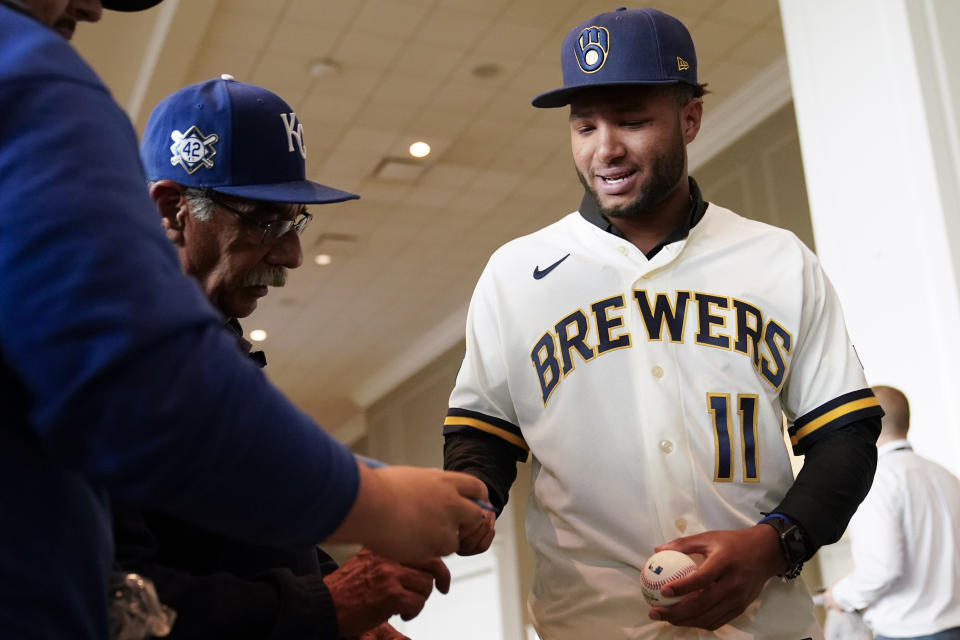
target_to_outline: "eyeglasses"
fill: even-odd
[[[314,216],[304,210],[293,219],[282,219],[271,221],[265,221],[237,209],[215,198],[208,198],[215,204],[231,212],[245,222],[262,230],[261,244],[271,244],[276,242],[290,231],[294,229],[299,236]]]

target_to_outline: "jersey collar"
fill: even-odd
[[[691,200],[690,211],[682,224],[668,235],[645,255],[647,259],[652,259],[663,248],[669,244],[682,240],[687,237],[690,231],[702,218],[706,210],[708,203],[703,200],[700,190],[694,179],[689,177]],[[623,233],[601,213],[599,205],[591,193],[585,192],[579,208],[580,215],[587,221],[603,230],[623,239]]]

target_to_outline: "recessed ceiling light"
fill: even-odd
[[[267,336],[267,331],[260,329],[253,329],[249,334],[251,340],[256,342],[260,342],[266,340]]]
[[[338,62],[330,58],[321,58],[312,61],[309,65],[309,71],[314,77],[319,78],[334,74],[339,71],[340,66]]]
[[[332,257],[328,254],[317,254],[314,259],[315,264],[322,266],[330,265],[332,261]]]
[[[409,152],[411,156],[419,158],[426,157],[431,151],[431,146],[427,143],[422,141],[418,141],[411,144],[409,148]]]

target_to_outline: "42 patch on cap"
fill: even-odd
[[[202,166],[208,168],[214,168],[213,158],[217,152],[214,146],[219,140],[218,134],[204,135],[195,124],[183,133],[175,129],[170,136],[174,143],[170,147],[171,154],[170,163],[174,166],[180,165],[188,174],[192,174]]]

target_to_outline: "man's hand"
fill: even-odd
[[[410,638],[398,631],[388,623],[384,623],[362,634],[358,640],[410,640]]]
[[[650,619],[667,621],[672,624],[714,630],[741,614],[756,598],[768,579],[785,571],[786,567],[776,531],[768,525],[757,525],[743,530],[713,531],[674,540],[667,544],[656,547],[656,551],[670,549],[689,554],[702,554],[705,559],[694,573],[669,583],[661,591],[667,596],[686,596],[683,600],[669,607],[653,607],[649,615]]]
[[[460,547],[460,531],[475,531],[491,514],[473,501],[488,500],[487,488],[478,478],[462,473],[402,466],[394,466],[372,469],[359,462],[360,485],[356,501],[346,519],[328,540],[332,542],[359,542],[373,551],[400,562],[417,563],[452,553]]]
[[[440,558],[434,558],[419,564],[407,566],[385,559],[364,549],[338,569],[325,577],[324,582],[330,592],[335,606],[340,634],[344,636],[354,636],[372,629],[385,622],[394,614],[399,614],[405,620],[410,620],[419,614],[432,591],[435,581],[439,592],[446,593],[449,589],[451,577],[449,571]]]
[[[834,599],[832,595],[832,590],[833,586],[828,588],[821,594],[823,598],[823,605],[825,609],[833,610],[838,611],[845,611]]]
[[[488,512],[486,517],[474,528],[469,530],[461,529],[460,536],[460,543],[457,553],[462,556],[474,555],[484,552],[490,547],[495,534],[495,526],[496,516],[493,512]]]

